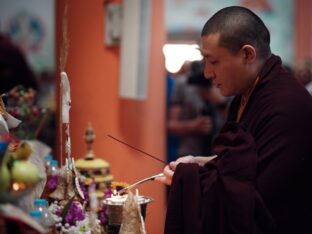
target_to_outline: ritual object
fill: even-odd
[[[126,201],[127,201],[129,195],[129,201],[134,199],[130,197],[134,195],[130,192],[129,194],[120,195],[116,193],[111,196],[110,198],[106,198],[103,202],[108,208],[108,227],[109,233],[119,233],[120,227],[122,223],[126,222],[129,229],[128,223],[129,225],[129,219],[125,216],[129,217],[129,212],[131,213],[129,206],[133,206],[134,205],[129,205],[128,200],[127,205],[125,210]],[[140,215],[142,215],[142,221],[139,221],[142,223],[146,215],[147,204],[153,201],[153,199],[149,197],[143,196],[139,196],[137,193],[135,202],[139,205],[140,209]],[[133,220],[132,220],[131,222],[138,222]],[[123,212],[125,212],[124,214],[123,216]],[[131,215],[133,216],[133,212]],[[132,202],[129,203],[133,203],[133,201]]]
[[[120,234],[127,234],[131,233],[140,234],[146,234],[144,221],[141,214],[141,210],[140,206],[137,201],[138,197],[139,196],[134,196],[130,191],[123,207],[123,211],[122,222],[120,229]]]
[[[85,133],[85,141],[87,145],[87,152],[84,158],[78,159],[75,164],[77,169],[80,173],[82,175],[93,179],[96,185],[96,194],[98,199],[100,200],[104,198],[104,190],[110,187],[113,177],[110,173],[110,164],[106,160],[96,157],[93,151],[92,147],[95,137],[94,131],[91,124],[90,122]]]

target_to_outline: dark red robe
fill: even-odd
[[[172,234],[176,233],[239,234],[267,233],[290,234],[297,234],[312,233],[312,195],[311,191],[312,183],[312,97],[292,76],[282,68],[280,58],[272,55],[263,68],[260,74],[260,80],[255,89],[252,93],[239,123],[235,122],[241,96],[235,97],[231,105],[227,122],[214,142],[214,153],[218,155],[216,159],[202,167],[195,164],[179,164],[174,175],[169,197],[165,229],[165,233]]]

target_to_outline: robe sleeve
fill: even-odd
[[[201,200],[202,200],[200,184],[200,172],[198,164],[186,164],[180,163],[177,168],[173,179],[173,183],[170,189],[169,200],[166,218],[165,233],[170,234],[192,233],[196,234],[202,233],[200,226],[200,220]]]
[[[193,164],[179,164],[175,172],[170,192],[166,220],[165,233],[192,233],[227,234],[231,233],[244,234],[248,234],[253,233],[254,227],[254,214],[256,206],[262,206],[261,198],[255,189],[257,155],[255,143],[252,136],[241,127],[235,123],[228,123],[223,128],[220,134],[216,139],[214,145],[215,153],[219,155],[216,159],[208,163],[203,168]],[[265,221],[271,221],[268,213],[262,212]]]

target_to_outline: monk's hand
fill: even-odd
[[[188,156],[181,157],[174,161],[170,162],[169,165],[166,166],[163,171],[164,176],[162,177],[155,178],[156,181],[159,181],[165,184],[170,185],[171,185],[172,181],[172,178],[176,169],[177,165],[180,163],[196,163],[195,158],[195,157],[190,155]]]
[[[179,158],[175,161],[173,161],[169,163],[169,166],[174,172],[176,168],[179,163],[196,163],[195,157],[191,155],[187,155],[189,156],[184,156]]]
[[[155,178],[155,181],[158,181],[167,185],[171,185],[172,181],[172,179],[174,172],[170,167],[170,165],[166,165],[163,171],[164,176]]]

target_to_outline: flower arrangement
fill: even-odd
[[[57,188],[58,181],[58,177],[57,175],[53,175],[48,179],[47,183],[47,187],[51,193],[52,192]]]
[[[85,219],[86,217],[86,213],[85,215],[84,210],[80,202],[76,201],[72,201],[74,202],[71,202],[70,207],[66,215],[65,215],[63,223],[66,225],[67,224],[71,226],[73,226],[75,225],[77,221],[81,221]],[[57,211],[56,209],[56,214],[59,216],[63,215],[65,207],[63,208],[59,208]]]
[[[38,134],[44,118],[41,118],[46,114],[46,109],[38,107],[36,104],[36,99],[37,93],[34,89],[30,88],[26,88],[22,86],[17,86],[7,93],[7,97],[8,103],[7,101],[6,111],[13,116],[23,122],[15,129],[11,130],[11,133],[16,137],[20,139],[35,139]]]
[[[99,233],[106,233],[108,229],[108,210],[106,205],[102,202],[98,203],[97,199],[94,193],[95,191],[95,183],[93,179],[80,176],[79,181],[80,187],[84,195],[84,200],[79,199],[79,197],[75,196],[71,199],[66,202],[66,204],[58,201],[52,201],[49,207],[49,209],[53,215],[55,220],[57,220],[56,228],[61,232],[66,233],[75,233],[79,234],[86,233],[91,233],[91,231],[94,231],[94,228],[98,229]],[[48,179],[47,183],[47,187],[50,192],[54,192],[56,188],[58,183],[58,175],[53,175]],[[105,188],[104,193],[105,198],[111,198],[112,192],[111,188]],[[96,209],[92,209],[92,205],[96,205]]]
[[[98,230],[97,234],[98,233],[104,233],[101,230],[100,221],[97,217],[95,220],[92,220],[92,216],[91,212],[88,212],[80,201],[72,199],[64,206],[61,205],[56,201],[50,204],[49,209],[53,216],[56,221],[56,229],[61,233],[75,233],[80,234],[87,233],[91,233],[91,231]]]

